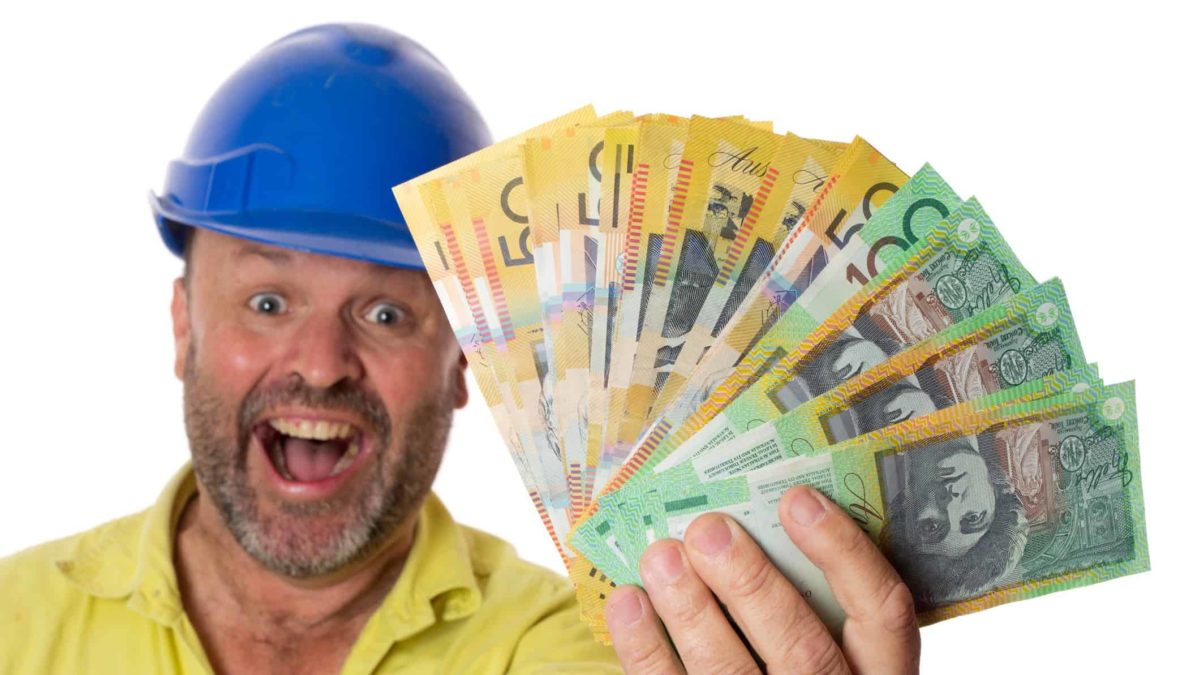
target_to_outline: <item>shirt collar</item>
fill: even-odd
[[[471,550],[464,531],[453,519],[441,501],[431,493],[426,499],[419,516],[415,539],[400,576],[382,604],[377,616],[391,640],[399,641],[438,621],[451,621],[471,615],[478,609],[483,599],[476,576]]]
[[[173,624],[183,611],[172,560],[174,530],[183,509],[197,490],[190,463],[176,473],[150,508],[138,516],[117,520],[85,533],[80,538],[73,555],[56,562],[58,569],[81,590],[96,597],[111,599],[127,598],[129,607],[162,623]]]
[[[172,478],[153,505],[139,517],[121,519],[82,534],[72,554],[55,562],[57,567],[76,587],[95,597],[113,599],[126,598],[129,608],[165,625],[175,625],[183,615],[183,608],[173,563],[174,535],[180,514],[198,489],[190,461]],[[440,500],[430,493],[421,509],[415,539],[401,574],[372,620],[396,642],[438,621],[450,621],[470,615],[479,608],[482,598],[465,530],[456,523]]]

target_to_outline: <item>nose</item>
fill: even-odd
[[[954,481],[945,481],[937,494],[937,502],[940,507],[944,508],[956,497]]]
[[[343,317],[333,313],[323,313],[310,316],[298,326],[292,341],[288,362],[289,374],[297,374],[309,385],[316,388],[329,388],[343,380],[358,380],[363,377],[365,370],[356,346],[352,329]]]

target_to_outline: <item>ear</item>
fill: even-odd
[[[178,379],[183,380],[188,348],[190,341],[190,329],[187,288],[182,278],[177,278],[174,283],[171,307],[171,312],[175,345],[175,374]]]
[[[460,352],[455,377],[456,394],[455,403],[456,408],[461,409],[467,405],[469,397],[466,379],[466,375],[468,364],[464,353]]]

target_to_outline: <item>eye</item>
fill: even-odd
[[[276,293],[259,293],[252,296],[247,303],[251,310],[257,313],[272,315],[280,314],[286,310],[286,303],[282,296]]]
[[[408,312],[404,309],[396,305],[384,302],[380,302],[370,307],[367,312],[366,316],[369,321],[382,325],[394,325],[400,323],[408,316]]]
[[[926,518],[918,521],[917,527],[918,539],[925,543],[937,543],[945,538],[947,528],[944,523],[934,519]]]

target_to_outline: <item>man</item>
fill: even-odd
[[[227,81],[200,115],[183,158],[170,166],[163,196],[151,200],[166,246],[185,257],[185,274],[175,282],[171,313],[192,463],[175,477],[148,511],[0,560],[0,673],[195,673],[604,672],[620,663],[633,672],[751,670],[756,662],[716,602],[724,602],[759,657],[772,668],[821,671],[915,671],[918,641],[911,599],[895,573],[847,517],[814,492],[796,491],[783,501],[783,525],[829,576],[849,614],[841,649],[792,588],[730,519],[717,515],[699,519],[684,542],[662,542],[645,557],[647,589],[617,588],[607,610],[617,652],[592,642],[564,579],[519,560],[503,541],[456,524],[430,490],[454,411],[467,403],[464,360],[388,188],[489,143],[488,133],[473,106],[437,60],[414,43],[386,30],[363,26],[321,26],[297,32],[267,47]]]

